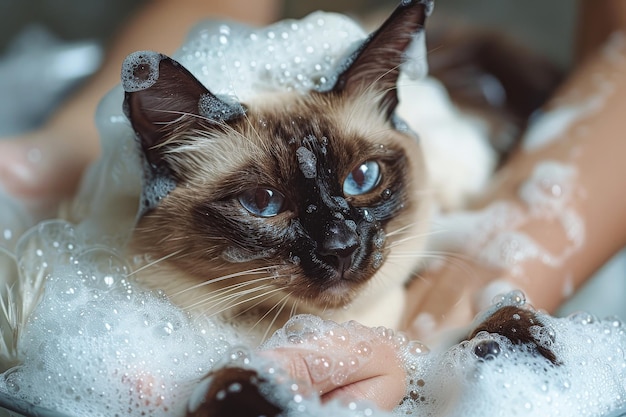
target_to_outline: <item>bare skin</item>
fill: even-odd
[[[469,322],[478,313],[475,295],[484,287],[495,280],[500,280],[522,290],[535,307],[552,313],[566,298],[566,287],[577,288],[613,255],[626,244],[626,222],[621,221],[626,205],[626,196],[623,192],[621,182],[616,180],[626,174],[622,156],[626,151],[626,143],[622,139],[623,110],[626,106],[626,78],[617,75],[622,71],[620,60],[608,57],[601,47],[606,39],[600,38],[592,28],[607,24],[605,20],[595,20],[603,16],[612,15],[613,31],[626,27],[626,7],[620,1],[608,1],[601,4],[583,1],[582,29],[579,45],[579,56],[583,59],[547,106],[546,111],[564,105],[575,105],[598,96],[600,79],[610,82],[611,90],[599,111],[574,121],[557,141],[534,151],[519,151],[495,178],[480,200],[475,203],[474,209],[479,210],[497,201],[508,202],[524,210],[529,210],[520,199],[519,188],[529,177],[535,166],[542,161],[551,160],[575,166],[577,170],[577,192],[570,206],[584,219],[586,233],[583,246],[557,267],[535,260],[524,261],[521,274],[479,263],[459,253],[441,269],[431,273],[426,273],[412,283],[407,295],[409,305],[405,317],[405,327],[411,336],[427,340],[432,338],[432,332],[459,327]],[[568,244],[562,226],[553,220],[533,218],[515,230],[530,236],[549,250],[557,250]],[[607,26],[602,31],[606,36],[611,32]],[[614,52],[626,53],[623,47]]]
[[[327,346],[326,340],[306,344],[302,347],[290,348],[281,348],[260,352],[263,356],[276,361],[301,387],[305,395],[315,393],[320,396],[323,402],[339,399],[345,402],[357,399],[366,399],[375,403],[382,409],[391,410],[399,403],[406,393],[406,379],[405,372],[395,348],[391,342],[376,335],[373,329],[363,327],[360,331],[360,336],[367,338],[371,351],[368,360],[353,372],[349,373],[342,384],[338,385],[328,378],[321,380],[315,378],[315,374],[309,367],[308,355],[318,355],[328,348],[319,346],[319,342]],[[344,344],[331,347],[337,349],[333,356],[341,358],[345,353],[355,349],[354,342]]]

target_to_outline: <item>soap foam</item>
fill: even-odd
[[[159,65],[163,57],[161,54],[149,51],[138,51],[130,54],[123,63],[121,75],[121,81],[125,91],[132,92],[143,90],[148,88],[154,84],[159,77]]]
[[[613,79],[623,73],[626,62],[626,45],[624,32],[618,31],[609,36],[602,49],[599,58],[606,63],[606,70],[592,75],[593,89],[587,96],[579,97],[579,92],[575,90],[568,95],[555,100],[556,106],[547,111],[538,113],[533,119],[522,140],[522,148],[529,153],[551,145],[566,137],[568,133],[574,133],[583,138],[587,137],[584,125],[578,127],[576,132],[569,132],[571,126],[576,123],[580,124],[589,117],[601,111],[605,106],[607,101],[615,91]]]
[[[533,345],[516,345],[498,334],[479,333],[476,337],[445,350],[414,358],[406,362],[415,369],[408,398],[412,400],[396,409],[397,415],[441,416],[595,416],[622,415],[626,410],[626,329],[624,323],[614,317],[601,320],[587,314],[558,319],[536,311],[539,320],[544,326],[543,330],[535,330],[541,342],[554,352],[561,365],[554,365],[537,353]],[[521,293],[514,292],[497,298],[491,308],[476,319],[481,320],[498,308],[509,305],[528,308]],[[484,347],[486,343],[492,346],[497,343],[496,355],[481,357],[477,355],[477,348]]]
[[[351,19],[339,14],[316,12],[300,20],[286,20],[261,29],[252,29],[239,24],[209,21],[199,25],[194,29],[181,49],[173,56],[197,77],[213,94],[232,96],[244,102],[259,92],[276,91],[294,91],[303,92],[332,86],[336,77],[336,67],[352,45],[363,39],[366,35],[362,28]]]
[[[86,246],[77,235],[75,229],[67,223],[53,221],[43,224],[21,242],[25,249],[18,258],[25,276],[38,276],[44,264],[34,262],[26,256],[45,258],[45,289],[40,301],[21,333],[18,342],[20,364],[3,374],[1,388],[13,396],[38,406],[76,415],[183,415],[187,398],[192,388],[236,342],[245,342],[233,330],[217,322],[200,320],[191,321],[188,315],[173,305],[161,294],[143,290],[132,283],[129,274],[131,267],[112,250]]]
[[[574,199],[585,192],[576,185],[577,171],[574,166],[556,161],[547,160],[538,162],[528,177],[519,188],[519,197],[523,205],[508,201],[499,200],[480,210],[472,212],[453,212],[439,215],[435,222],[436,226],[442,233],[435,234],[431,244],[434,249],[442,251],[452,250],[466,253],[489,267],[505,270],[515,276],[523,276],[524,263],[535,260],[552,267],[559,267],[582,248],[585,237],[585,222],[573,207]],[[553,221],[560,226],[566,245],[558,252],[552,252],[521,230],[526,225],[536,220],[545,221]]]
[[[372,356],[372,343],[387,343],[395,349],[407,372],[407,398],[391,413],[382,412],[367,402],[337,400],[323,405],[317,396],[289,381],[283,370],[267,359],[236,330],[216,320],[192,319],[158,292],[149,292],[132,283],[131,266],[113,250],[86,244],[75,227],[59,220],[42,224],[21,238],[17,257],[24,278],[45,275],[45,285],[41,299],[22,330],[18,343],[20,364],[1,375],[0,390],[26,402],[71,415],[109,416],[114,415],[183,415],[188,407],[197,407],[209,382],[204,378],[215,366],[234,365],[255,369],[265,379],[279,385],[264,392],[290,416],[430,416],[563,416],[600,416],[626,409],[626,326],[616,318],[601,320],[583,313],[560,319],[536,312],[544,328],[533,330],[540,343],[553,350],[560,365],[556,366],[537,354],[533,345],[515,345],[500,335],[481,332],[474,338],[451,347],[433,351],[400,333],[384,328],[368,328],[355,322],[339,324],[309,315],[295,316],[261,346],[261,350],[285,347],[307,349],[311,354],[306,358],[314,380],[341,385],[352,372],[376,358]],[[498,308],[511,305],[529,309],[521,292],[496,297],[491,308],[476,319],[478,323]],[[331,347],[342,346],[341,354],[328,354]]]
[[[301,171],[305,177],[311,179],[317,177],[317,159],[314,153],[302,146],[296,150],[296,154]]]

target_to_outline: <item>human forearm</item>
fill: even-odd
[[[552,311],[614,253],[626,244],[626,222],[621,220],[626,209],[626,193],[622,192],[620,179],[626,175],[623,157],[626,153],[626,142],[622,137],[626,99],[626,80],[620,75],[626,65],[626,46],[618,39],[600,51],[577,69],[546,108],[541,120],[527,133],[525,146],[511,159],[467,217],[476,224],[468,228],[449,251],[458,252],[458,256],[450,258],[443,268],[426,272],[412,283],[408,293],[407,326],[413,329],[417,337],[428,337],[427,333],[443,327],[467,324],[497,291],[518,288],[525,292],[536,307]]]
[[[622,0],[582,0],[579,2],[578,25],[578,29],[576,43],[576,59],[578,63],[583,62],[596,52],[606,40],[613,31],[626,29],[626,3]]]
[[[546,109],[554,118],[559,109],[572,109],[576,116],[563,131],[546,145],[533,150],[523,149],[515,156],[487,196],[487,200],[509,199],[520,203],[520,188],[538,165],[546,161],[555,161],[574,170],[575,178],[569,207],[563,208],[579,215],[584,227],[584,242],[557,266],[551,266],[541,262],[534,266],[530,264],[525,267],[529,282],[538,286],[537,291],[529,287],[527,291],[536,293],[532,298],[539,302],[542,308],[553,309],[564,299],[561,291],[563,280],[571,280],[571,284],[576,287],[589,276],[626,243],[626,222],[621,220],[626,209],[626,195],[623,191],[620,179],[626,177],[626,164],[622,161],[626,151],[626,142],[622,138],[625,120],[623,116],[626,105],[626,81],[621,73],[626,66],[626,49],[619,40],[607,45],[576,70]],[[557,221],[568,213],[560,212],[551,222],[540,216],[527,223],[521,231],[533,237],[547,248],[565,248],[570,242]],[[535,279],[535,275],[546,278]]]

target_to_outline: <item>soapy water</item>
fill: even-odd
[[[333,401],[323,405],[317,397],[295,385],[236,329],[215,319],[193,320],[158,292],[149,292],[135,285],[129,275],[132,268],[115,251],[87,245],[76,228],[62,221],[50,221],[39,225],[21,238],[16,259],[20,267],[21,279],[42,287],[38,302],[20,332],[18,343],[18,364],[1,374],[0,392],[24,402],[8,402],[14,409],[26,403],[58,415],[120,416],[124,415],[181,416],[199,406],[206,390],[206,374],[219,366],[238,366],[256,370],[260,376],[276,385],[266,395],[291,416],[485,416],[570,416],[608,416],[626,412],[626,325],[617,318],[598,319],[584,312],[565,318],[555,318],[536,312],[544,328],[536,327],[535,339],[556,354],[557,366],[536,353],[535,345],[515,345],[503,336],[481,332],[471,340],[433,352],[419,342],[408,340],[403,334],[384,328],[367,328],[354,322],[339,324],[308,315],[296,316],[261,346],[261,350],[280,347],[303,348],[314,352],[307,358],[314,381],[330,380],[339,387],[354,370],[372,360],[371,342],[383,340],[395,348],[407,371],[407,396],[392,413],[382,412],[369,403]],[[508,305],[528,308],[521,292],[495,298],[493,306],[476,319],[480,321],[497,309]],[[341,344],[343,355],[325,355],[326,348]],[[49,260],[45,264],[34,262],[33,257]],[[44,274],[45,284],[36,278]],[[0,397],[0,403],[7,404],[6,397]]]
[[[534,117],[522,140],[522,148],[527,152],[532,152],[550,145],[566,137],[569,129],[574,122],[581,121],[594,114],[602,111],[607,101],[615,91],[614,79],[621,77],[626,66],[626,34],[621,31],[616,31],[609,36],[601,51],[600,59],[604,60],[607,69],[593,75],[593,93],[582,97],[576,90],[556,101],[556,107],[544,113],[540,112]],[[583,125],[575,132],[571,132],[580,139],[588,138]]]
[[[295,91],[326,90],[334,85],[340,67],[348,56],[367,35],[361,26],[351,19],[339,14],[320,12],[315,12],[300,20],[289,20],[264,28],[253,30],[246,26],[233,23],[209,22],[195,28],[183,46],[173,57],[194,74],[213,94],[234,97],[245,102],[251,95],[269,91]],[[414,79],[423,77],[427,70],[424,32],[419,32],[406,54],[406,61],[403,65],[403,71]]]
[[[440,215],[436,222],[442,232],[435,236],[433,247],[451,249],[467,253],[488,267],[508,271],[512,276],[523,277],[525,263],[533,259],[551,267],[559,267],[582,248],[585,237],[585,224],[582,218],[573,207],[573,201],[585,192],[576,185],[577,170],[575,166],[551,160],[538,162],[530,175],[520,186],[518,192],[522,205],[507,200],[498,200],[481,210],[470,212],[454,212]],[[530,222],[539,219],[553,222],[559,226],[558,233],[563,236],[565,244],[556,252],[549,250],[520,230]]]
[[[260,348],[321,347],[330,341],[347,343],[346,357],[317,356],[309,358],[316,379],[330,379],[339,385],[354,368],[373,359],[366,354],[373,337],[387,341],[395,348],[407,371],[407,398],[390,414],[363,402],[322,404],[315,395],[305,395],[279,373],[236,328],[213,319],[192,319],[159,293],[144,290],[132,282],[133,263],[120,254],[138,209],[142,172],[131,130],[121,112],[121,89],[117,88],[102,102],[97,119],[103,139],[103,160],[89,171],[77,203],[71,210],[77,225],[57,221],[45,222],[19,237],[14,233],[6,237],[8,250],[0,262],[19,277],[9,284],[22,299],[3,304],[8,316],[15,320],[1,324],[8,354],[3,360],[6,369],[0,380],[0,403],[27,414],[52,415],[182,415],[198,406],[207,383],[206,375],[214,368],[230,364],[249,367],[277,385],[270,395],[292,416],[377,416],[400,415],[429,416],[537,415],[618,416],[626,410],[626,340],[624,324],[616,319],[599,320],[585,314],[559,320],[537,312],[548,337],[539,338],[555,352],[561,365],[555,366],[536,354],[532,346],[516,346],[499,335],[479,334],[472,340],[434,351],[389,329],[367,329],[354,323],[336,324],[311,316],[296,316]],[[215,21],[198,27],[175,56],[214,93],[244,100],[262,91],[323,89],[332,83],[336,66],[365,34],[352,20],[338,15],[316,13],[300,21],[288,21],[258,30]],[[526,306],[521,295],[514,293],[497,299],[491,310],[507,305]],[[410,60],[403,83],[418,77],[424,67],[423,60]],[[539,203],[550,202],[545,194],[539,194]],[[413,51],[422,51],[419,38]]]

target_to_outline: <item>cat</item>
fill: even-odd
[[[346,60],[331,87],[303,92],[264,93],[242,103],[213,94],[176,60],[154,52],[133,53],[124,64],[124,111],[134,130],[144,161],[144,185],[141,215],[131,243],[132,253],[148,255],[153,264],[136,275],[143,285],[163,290],[175,303],[196,314],[220,315],[265,337],[296,313],[311,313],[340,322],[353,319],[369,326],[398,327],[403,310],[405,284],[415,277],[420,266],[434,207],[458,207],[459,183],[448,186],[454,197],[433,188],[433,163],[455,161],[433,154],[432,141],[423,141],[398,117],[399,101],[397,87],[408,48],[424,30],[426,18],[432,9],[432,1],[404,1]],[[546,97],[551,85],[537,87],[524,80],[505,88],[509,107],[524,101],[517,95],[507,93],[517,87],[536,99]],[[402,114],[423,109],[408,99]],[[491,163],[474,151],[474,167]],[[531,110],[508,111],[525,121]],[[530,55],[519,53],[520,62],[538,63]],[[438,175],[438,186],[452,175],[449,168],[446,176]],[[506,79],[512,75],[496,71],[496,79]],[[550,80],[559,78],[539,64]],[[461,169],[457,172],[475,176],[478,171]],[[398,262],[392,254],[412,254]],[[494,118],[506,121],[499,108]],[[447,72],[435,66],[436,74]],[[491,171],[482,169],[481,177]]]
[[[137,52],[126,59],[124,110],[136,134],[144,159],[144,185],[141,217],[132,236],[131,252],[147,255],[155,264],[136,275],[143,285],[163,290],[177,304],[196,314],[223,315],[226,319],[266,335],[296,313],[312,313],[338,321],[354,319],[366,325],[398,327],[404,304],[404,286],[413,276],[420,257],[398,263],[388,258],[391,251],[418,253],[426,237],[431,203],[425,190],[428,186],[419,138],[394,114],[398,103],[396,87],[405,52],[416,34],[422,32],[432,1],[403,1],[385,22],[349,56],[332,87],[303,94],[292,92],[265,94],[242,103],[213,94],[176,60],[154,52]]]

